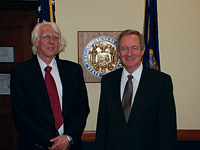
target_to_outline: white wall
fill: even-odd
[[[176,100],[177,113],[178,121],[178,128],[185,129],[200,129],[200,121],[199,117],[200,111],[199,107],[200,105],[200,96],[199,98],[200,90],[200,66],[199,59],[200,54],[199,41],[200,29],[199,31],[200,19],[199,15],[200,13],[200,8],[199,10],[200,0],[168,0],[166,1],[162,0],[158,0],[159,24],[160,50],[161,54],[161,58],[162,70],[168,72],[172,76],[174,83],[174,92]]]
[[[158,14],[159,36],[161,70],[171,75],[173,80],[175,100],[177,109],[177,113],[178,129],[200,129],[200,121],[199,117],[200,111],[199,107],[200,105],[199,95],[200,91],[200,74],[198,58],[200,54],[198,43],[200,32],[198,27],[200,23],[199,15],[200,13],[200,0],[158,0]],[[135,29],[143,33],[144,11],[145,0],[78,0],[74,1],[68,0],[56,0],[56,18],[64,36],[66,38],[68,45],[65,51],[59,56],[63,59],[67,59],[78,63],[78,54],[77,31],[121,31],[130,28]],[[95,130],[100,92],[100,83],[87,83],[87,86],[91,111],[86,126],[86,130]]]

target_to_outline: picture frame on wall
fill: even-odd
[[[0,74],[0,95],[10,95],[10,74]]]
[[[101,77],[106,74],[117,69],[122,67],[121,63],[116,50],[117,37],[121,31],[78,31],[78,63],[82,66],[84,79],[86,83],[97,83],[101,82]]]
[[[14,57],[14,47],[12,46],[0,46],[0,63],[14,63],[15,62]]]

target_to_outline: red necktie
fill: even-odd
[[[63,123],[63,119],[61,109],[59,98],[56,85],[53,77],[50,72],[52,68],[49,66],[48,65],[45,69],[46,72],[45,77],[45,81],[49,97],[51,105],[52,111],[54,116],[55,124],[57,131],[60,128]]]

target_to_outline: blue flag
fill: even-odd
[[[38,23],[45,22],[56,22],[55,17],[55,0],[38,0]]]
[[[157,11],[157,0],[146,0],[145,16],[144,29],[145,48],[145,52],[143,58],[143,65],[153,69],[161,71],[160,70],[160,65],[159,50],[158,33],[158,28]]]
[[[38,23],[45,22],[56,22],[55,15],[55,0],[38,0]],[[57,54],[56,57],[59,58],[59,54]]]

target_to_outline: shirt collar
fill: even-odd
[[[53,70],[57,70],[57,69],[56,65],[57,67],[56,60],[54,57],[49,65],[48,65],[37,55],[38,60],[42,71],[43,70],[47,67],[45,66],[49,66],[52,67]]]
[[[143,69],[143,65],[141,62],[141,64],[137,70],[132,73],[132,75],[136,81],[137,80],[139,83],[141,75]],[[127,77],[129,74],[123,66],[122,78],[126,79],[125,80],[125,82],[128,78]]]

